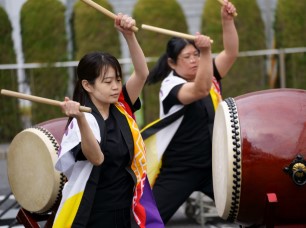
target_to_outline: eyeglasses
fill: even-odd
[[[190,62],[192,60],[198,60],[200,56],[200,53],[199,52],[195,52],[191,54],[185,54],[181,56],[177,57],[179,58],[186,62]]]

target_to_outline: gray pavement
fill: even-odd
[[[199,193],[195,193],[190,196],[192,203],[186,203],[182,205],[169,222],[165,227],[168,228],[199,228],[203,227],[208,228],[217,228],[221,227],[224,228],[238,228],[239,226],[234,224],[228,223],[224,221],[218,217],[217,213],[212,201],[204,196],[205,195]],[[11,192],[7,175],[7,156],[8,144],[0,144],[0,228],[12,227],[16,228],[24,226],[17,223],[15,219],[19,209],[20,208],[13,195],[9,195],[10,191]],[[186,210],[187,205],[189,209],[193,209],[192,212]]]

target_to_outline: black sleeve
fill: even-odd
[[[181,103],[178,99],[178,92],[183,85],[184,83],[177,85],[172,88],[168,95],[163,101],[163,106],[164,112],[166,115],[169,111],[174,105],[181,104]]]
[[[79,144],[72,149],[71,148],[71,153],[72,153],[75,159],[75,161],[87,160],[82,151],[81,147],[81,143],[79,143]]]
[[[125,100],[131,109],[133,113],[141,108],[141,102],[139,98],[137,98],[136,103],[135,101],[134,106],[132,103],[126,89],[126,85],[124,85],[122,89],[122,92]]]
[[[222,78],[219,73],[217,68],[215,64],[215,59],[213,59],[213,74],[217,80],[218,81],[220,81]]]

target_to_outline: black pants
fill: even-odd
[[[118,228],[131,228],[131,213],[130,206],[129,208],[119,209],[111,211],[95,212],[92,213],[89,220],[88,225],[85,227],[90,228]]]
[[[200,191],[214,200],[213,192],[212,175],[212,168],[202,169],[198,169],[190,167],[178,168],[180,167],[168,167],[166,168],[162,168],[160,173],[153,187],[153,192],[157,205],[159,211],[163,221],[165,225],[184,202],[185,202],[194,191]]]

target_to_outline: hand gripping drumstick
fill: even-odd
[[[90,0],[81,0],[85,3],[101,12],[107,16],[113,19],[115,19],[117,16],[115,14],[104,8],[98,4]],[[138,31],[138,28],[135,26],[133,26],[132,29],[135,33],[136,32]]]
[[[226,3],[222,0],[218,0],[218,1],[223,7],[225,4]],[[236,11],[234,14],[233,12],[233,16],[237,17],[236,16],[238,15]]]
[[[56,100],[53,100],[36,96],[30,95],[25,94],[8,90],[2,89],[1,90],[1,94],[5,95],[22,99],[29,100],[35,102],[52,105],[56,106],[60,106],[61,102]],[[91,108],[83,106],[80,106],[79,110],[83,112],[91,112]]]
[[[183,33],[177,32],[170,30],[164,29],[157,27],[152,26],[144,24],[141,25],[142,29],[144,29],[156,32],[167,35],[183,38],[183,39],[194,40],[196,36]],[[213,43],[213,40],[210,40],[211,43]]]

